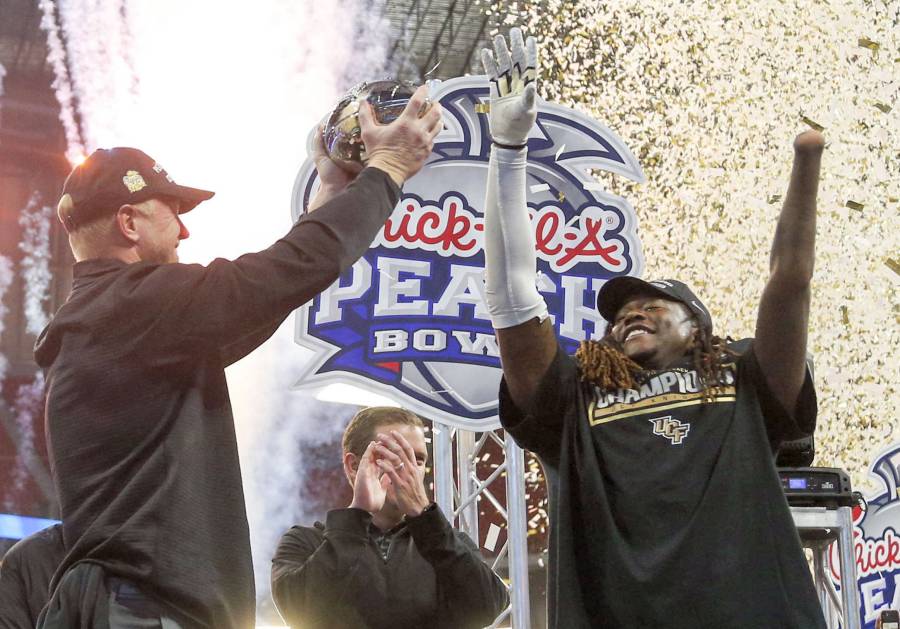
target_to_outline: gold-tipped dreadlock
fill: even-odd
[[[588,340],[582,341],[575,355],[576,360],[580,368],[581,380],[594,384],[604,390],[627,389],[636,388],[636,381],[644,371],[642,367],[623,353],[619,344],[608,335],[603,340]]]
[[[609,332],[603,339],[582,341],[575,355],[583,381],[591,383],[605,390],[626,389],[636,389],[648,372],[632,359],[625,355],[620,344],[614,340]],[[716,392],[720,388],[724,361],[725,357],[734,356],[734,352],[726,348],[726,339],[713,335],[708,328],[700,327],[698,338],[692,349],[692,364],[698,375],[704,402],[712,400]]]

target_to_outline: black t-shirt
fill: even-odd
[[[17,542],[4,556],[0,565],[0,629],[32,629],[36,626],[38,617],[48,598],[48,588],[53,575],[65,555],[61,525],[57,524],[46,528]]]
[[[544,466],[550,492],[549,627],[558,629],[609,628],[824,629],[825,625],[802,549],[773,463],[773,449],[782,440],[812,433],[817,406],[810,377],[804,385],[793,420],[769,392],[751,348],[727,367],[722,385],[712,401],[703,403],[696,373],[687,362],[649,375],[637,390],[604,391],[580,380],[576,362],[560,350],[536,392],[534,415],[523,416],[512,402],[504,383],[501,388],[501,422],[521,446],[538,454]]]
[[[282,239],[263,251],[229,261],[218,259],[207,265],[133,263],[101,258],[76,263],[72,294],[39,338],[34,357],[47,373],[46,427],[53,478],[59,494],[67,555],[53,582],[58,583],[63,572],[80,561],[98,564],[109,574],[134,582],[143,592],[164,602],[185,625],[221,629],[250,627],[255,621],[255,587],[235,430],[224,368],[262,343],[293,310],[329,286],[365,252],[399,198],[399,189],[385,173],[369,167],[343,193],[301,219]]]

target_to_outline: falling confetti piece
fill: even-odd
[[[887,266],[893,271],[900,276],[900,261],[895,260],[891,258],[887,258],[885,261],[886,266]]]
[[[850,324],[849,313],[848,307],[846,305],[842,305],[840,308],[842,321],[845,326],[847,326]]]
[[[491,523],[483,547],[490,552],[494,551],[501,531],[500,527],[493,523]]]
[[[535,184],[530,187],[530,192],[534,194],[536,193],[548,191],[550,190],[550,185],[545,183],[543,184]]]
[[[562,203],[565,201],[566,197],[566,196],[563,192],[559,192],[558,196],[557,197],[559,202]]]
[[[884,113],[890,113],[892,109],[892,107],[884,103],[878,102],[874,102],[874,106]]]
[[[880,48],[880,44],[867,38],[858,38],[858,45],[861,47],[866,48],[873,51],[878,51]]]
[[[558,160],[565,150],[566,146],[565,144],[562,144],[555,154],[555,160],[559,161]]]
[[[805,116],[801,116],[801,120],[810,127],[815,130],[820,132],[824,131],[825,127]]]
[[[864,204],[859,203],[851,200],[847,200],[845,205],[849,208],[858,211],[862,211],[864,208]]]
[[[779,203],[782,199],[782,195],[778,194],[776,194],[769,197],[767,202],[770,204]]]
[[[490,114],[490,103],[479,103],[474,106],[475,112],[481,114]]]

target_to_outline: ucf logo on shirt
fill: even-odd
[[[649,420],[653,426],[653,434],[667,438],[673,445],[680,445],[687,436],[690,430],[690,424],[681,422],[669,416]]]
[[[653,434],[669,440],[674,445],[682,444],[690,432],[691,425],[663,412],[703,404],[703,394],[696,370],[677,368],[657,373],[649,378],[638,389],[621,389],[614,391],[605,391],[595,387],[594,398],[588,409],[588,417],[591,427],[622,419],[644,415],[652,415],[649,419]],[[712,393],[711,404],[735,402],[735,364],[723,365],[721,384]]]

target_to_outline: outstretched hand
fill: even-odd
[[[536,119],[537,111],[535,103],[538,72],[537,47],[533,37],[528,37],[526,41],[520,28],[512,28],[510,32],[511,52],[501,34],[494,37],[494,47],[496,55],[486,48],[482,50],[482,62],[490,83],[491,97],[489,121],[492,138],[495,143],[505,146],[518,148],[525,145],[530,131]]]
[[[810,154],[812,155],[823,152],[825,145],[825,139],[821,132],[814,130],[808,130],[796,136],[794,143],[794,149],[797,154]]]
[[[324,124],[319,124],[311,135],[307,149],[312,155],[320,183],[320,187],[308,206],[307,211],[311,212],[345,189],[349,183],[355,179],[356,175],[342,168],[329,157],[324,144]]]
[[[442,128],[442,109],[439,103],[429,103],[427,86],[420,86],[414,93],[404,110],[396,120],[386,125],[378,124],[371,104],[365,100],[360,101],[359,116],[361,135],[367,154],[367,165],[381,169],[393,178],[395,182],[399,185],[417,173],[431,154],[434,139]]]

